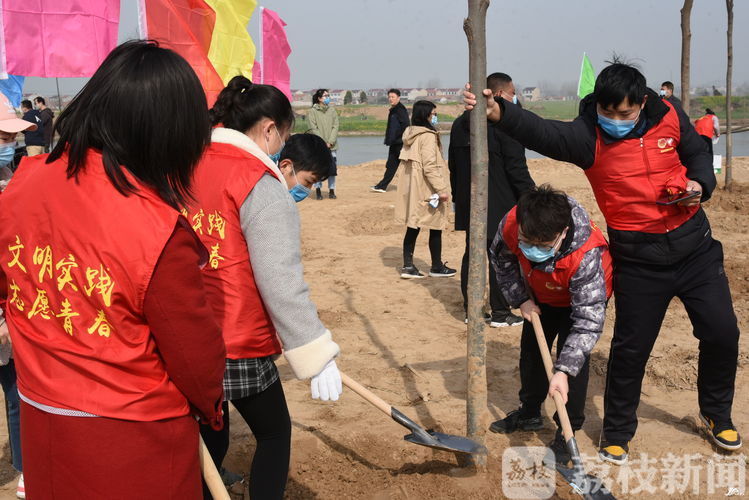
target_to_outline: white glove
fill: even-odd
[[[327,400],[337,401],[342,391],[342,383],[340,373],[334,360],[330,360],[318,375],[311,378],[311,395],[313,399],[319,399],[323,401],[329,401]]]

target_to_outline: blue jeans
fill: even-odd
[[[13,468],[22,473],[21,435],[20,430],[20,405],[16,382],[16,373],[14,360],[10,359],[9,364],[4,366],[0,366],[0,382],[5,396],[7,415],[7,422],[9,433]]]
[[[336,184],[336,175],[332,175],[327,179],[328,185],[328,190],[335,190]],[[337,174],[337,155],[335,151],[331,153],[333,157],[333,171]],[[313,188],[318,189],[322,189],[322,182],[314,183]]]

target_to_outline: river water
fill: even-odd
[[[338,140],[338,165],[354,165],[375,160],[386,159],[388,148],[383,143],[384,136],[341,136]],[[733,134],[733,156],[749,156],[749,132]],[[714,153],[725,155],[725,139],[722,135],[719,142],[714,148]],[[441,135],[444,155],[447,156],[447,150],[449,146],[449,135]],[[543,156],[531,150],[526,150],[526,158],[542,158]]]

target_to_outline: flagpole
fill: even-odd
[[[55,77],[57,91],[58,101],[58,111],[62,112],[62,103],[59,85],[59,78]]]
[[[259,58],[258,62],[260,65],[260,83],[262,84],[264,83],[265,75],[263,47],[263,13],[264,7],[260,6],[259,32]]]

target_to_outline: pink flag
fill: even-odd
[[[90,77],[111,50],[117,45],[120,0],[2,0],[2,29],[0,33],[0,72],[26,76],[49,77]]]
[[[283,92],[291,102],[292,98],[290,90],[290,70],[287,63],[287,59],[291,51],[284,28],[286,24],[275,11],[262,7],[262,68],[261,83],[275,86]]]
[[[262,83],[262,70],[261,65],[258,61],[254,61],[254,63],[252,69],[252,82],[255,83]]]

